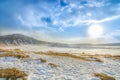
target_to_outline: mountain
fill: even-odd
[[[14,34],[10,35],[0,36],[0,43],[3,44],[9,45],[10,44],[18,45],[23,44],[48,44],[48,42],[37,40],[33,38],[23,35],[19,34]]]
[[[96,44],[99,46],[120,46],[120,43],[106,43],[104,44]]]
[[[8,45],[11,44],[15,45],[28,44],[40,44],[47,45],[53,47],[62,47],[77,48],[86,48],[93,47],[94,48],[96,46],[120,46],[120,43],[113,43],[99,44],[70,44],[60,43],[50,42],[38,40],[31,37],[26,36],[21,34],[11,34],[13,35],[8,35],[0,36],[0,44],[4,44]]]
[[[60,43],[50,42],[38,40],[31,37],[26,36],[21,34],[11,34],[13,35],[8,35],[0,36],[0,44],[11,45],[9,44],[15,45],[28,44],[39,44],[48,45],[52,47],[72,47],[77,48],[75,47],[79,48],[80,45],[82,46],[83,45],[89,45],[89,44],[68,44]]]

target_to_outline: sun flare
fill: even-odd
[[[98,38],[102,37],[103,33],[103,26],[99,25],[94,25],[90,26],[88,30],[88,34],[90,38]]]

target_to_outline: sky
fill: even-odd
[[[0,0],[0,35],[15,34],[22,34],[33,37],[39,40],[47,41],[52,42],[71,43],[107,43],[120,42],[120,0]]]

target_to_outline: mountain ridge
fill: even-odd
[[[68,44],[64,43],[50,42],[39,40],[33,38],[25,35],[19,34],[10,34],[12,35],[8,35],[0,36],[0,43],[7,45],[11,44],[15,45],[28,44],[39,44],[48,45],[54,47],[54,46],[61,47],[73,47],[88,46],[120,46],[120,43],[111,43],[97,44],[91,44],[87,43],[79,44]]]
[[[26,36],[21,34],[10,34],[12,35],[8,35],[0,36],[0,43],[7,44],[5,45],[12,44],[16,45],[25,44],[35,44],[46,43],[48,42],[38,40],[31,37]]]

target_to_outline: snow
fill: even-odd
[[[82,50],[82,51],[78,49],[64,48],[51,48],[44,46],[40,47],[36,46],[31,47],[25,46],[19,46],[17,47],[13,46],[11,47],[7,47],[3,49],[11,49],[20,48],[21,50],[28,51],[30,52],[26,52],[26,54],[30,55],[30,59],[25,59],[21,60],[16,58],[10,57],[5,58],[3,57],[0,58],[0,68],[10,68],[15,67],[24,71],[28,74],[28,80],[101,80],[98,78],[93,76],[93,75],[95,72],[100,73],[104,73],[109,75],[113,77],[117,80],[120,80],[120,60],[115,60],[108,58],[103,58],[104,62],[103,63],[99,62],[84,61],[71,58],[65,57],[57,57],[42,55],[34,54],[34,53],[29,51],[32,51],[44,51],[51,50],[60,52],[64,51],[65,52],[69,52],[69,49],[71,53],[79,51],[81,52],[85,52],[85,49]],[[51,62],[57,64],[58,66],[57,68],[53,68],[49,65],[47,64]],[[45,63],[40,62],[39,60],[34,60],[36,59],[40,59],[38,58],[42,58],[47,60],[47,62]],[[106,53],[105,50],[103,50],[99,53]],[[118,51],[113,50],[112,54],[113,53]],[[99,50],[97,51],[96,49],[96,52],[99,52]],[[0,79],[0,80],[4,80],[5,79]],[[95,54],[94,50],[93,51]],[[109,50],[108,51],[111,53]],[[87,50],[86,51],[87,53]],[[89,53],[89,50],[88,51]]]
[[[103,48],[89,48],[91,49],[87,48],[68,48],[56,47],[52,47],[40,45],[21,45],[19,46],[14,46],[0,47],[2,49],[20,49],[26,51],[36,51],[34,52],[40,51],[47,52],[47,51],[62,52],[75,53],[73,54],[78,53],[76,54],[80,53],[85,52],[83,53],[94,54],[109,54],[116,55],[120,55],[120,46],[118,47],[119,46],[114,46],[112,49],[111,45],[109,48],[108,45],[106,50],[106,47],[104,47],[100,46]]]

